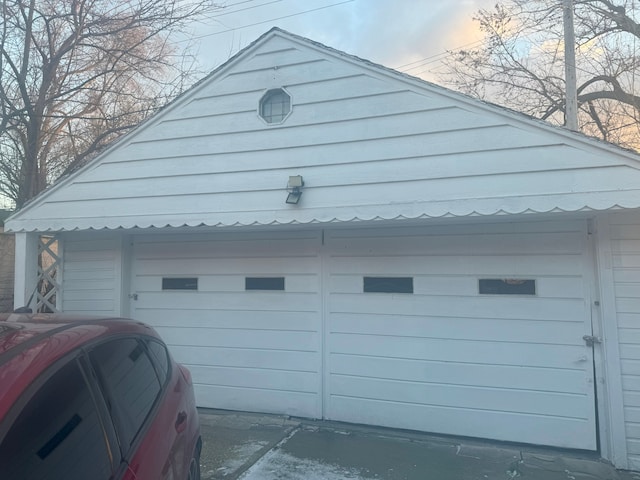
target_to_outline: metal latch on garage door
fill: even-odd
[[[583,338],[587,346],[592,347],[596,344],[601,344],[603,340],[599,337],[590,335],[584,335]]]

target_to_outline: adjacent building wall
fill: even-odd
[[[640,215],[628,213],[611,215],[609,228],[611,240],[611,262],[613,270],[616,314],[617,320],[621,365],[625,428],[626,432],[629,469],[640,470],[640,220]]]
[[[14,284],[15,242],[15,236],[11,233],[5,233],[0,226],[0,311],[5,312],[13,311]]]

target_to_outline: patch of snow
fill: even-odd
[[[331,464],[325,464],[318,461],[306,459],[301,459],[278,450],[273,450],[268,453],[241,476],[239,480],[373,480],[372,477],[363,476],[358,469],[349,469]]]
[[[250,457],[269,444],[267,441],[256,441],[254,442],[248,442],[235,447],[232,450],[233,453],[227,461],[220,467],[216,471],[217,475],[225,476],[238,470],[247,460]]]

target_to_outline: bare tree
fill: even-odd
[[[18,207],[42,191],[53,178],[84,162],[158,108],[184,86],[185,77],[192,69],[184,64],[185,55],[169,40],[190,22],[218,7],[207,0],[0,0],[2,19],[0,26],[0,194],[11,198]]]
[[[441,80],[464,92],[558,124],[564,123],[565,98],[562,5],[562,0],[499,0],[493,10],[480,10],[475,17],[485,37],[480,47],[455,51]],[[640,61],[637,51],[640,46],[640,26],[636,20],[640,14],[640,3],[633,0],[574,0],[579,114],[579,123],[583,132],[631,148],[640,148],[640,73],[638,69]]]

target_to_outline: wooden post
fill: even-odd
[[[39,237],[37,233],[30,233],[20,232],[15,234],[15,270],[14,293],[14,309],[24,306],[28,306],[30,298],[33,305],[35,297],[33,293],[37,285],[38,275],[38,243]]]

